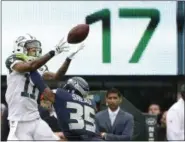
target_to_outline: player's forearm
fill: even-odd
[[[29,62],[31,69],[30,67],[30,71],[35,71],[36,70],[48,62],[55,54],[55,52],[54,51],[50,51],[50,52],[39,58],[30,62]]]
[[[55,80],[55,73],[51,72],[45,72],[42,76],[44,80]]]
[[[59,68],[54,77],[55,80],[61,80],[61,79],[66,73],[69,67],[71,60],[72,59],[66,58],[65,62],[64,62],[60,68]]]
[[[50,72],[45,72],[42,77],[43,77],[44,80],[59,80],[60,82],[61,79],[66,73],[70,64],[71,60],[72,59],[67,58],[60,68],[58,70],[56,73]]]
[[[42,78],[38,72],[37,71],[33,71],[31,72],[30,73],[30,77],[35,86],[38,88],[41,93],[43,93],[46,88],[48,87],[44,82]]]

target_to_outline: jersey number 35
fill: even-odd
[[[67,108],[74,109],[77,111],[74,113],[70,113],[70,119],[76,120],[78,122],[76,123],[70,123],[69,126],[70,130],[84,129],[88,131],[95,132],[96,127],[95,126],[95,122],[94,118],[93,118],[89,115],[95,115],[95,110],[92,108],[88,106],[84,106],[84,107],[80,104],[72,102],[67,102]],[[84,115],[84,120],[83,117],[83,113]],[[85,123],[88,122],[88,124]]]

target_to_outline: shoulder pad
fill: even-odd
[[[12,64],[17,60],[23,60],[21,59],[16,57],[16,55],[12,54],[14,55],[9,56],[6,60],[5,63],[6,67],[10,70],[10,68],[11,64]]]

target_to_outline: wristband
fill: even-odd
[[[55,56],[55,52],[56,51],[52,50],[50,52],[49,50],[49,54],[51,57]]]
[[[66,59],[67,62],[69,62],[73,59],[70,59],[68,56]]]

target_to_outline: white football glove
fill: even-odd
[[[72,60],[77,53],[85,47],[85,45],[83,43],[79,46],[78,46],[76,51],[71,52],[71,54],[67,57]]]
[[[70,47],[68,43],[66,43],[68,42],[64,40],[64,39],[63,37],[55,47],[54,52],[55,50],[55,55],[57,55],[63,52],[68,52]]]

